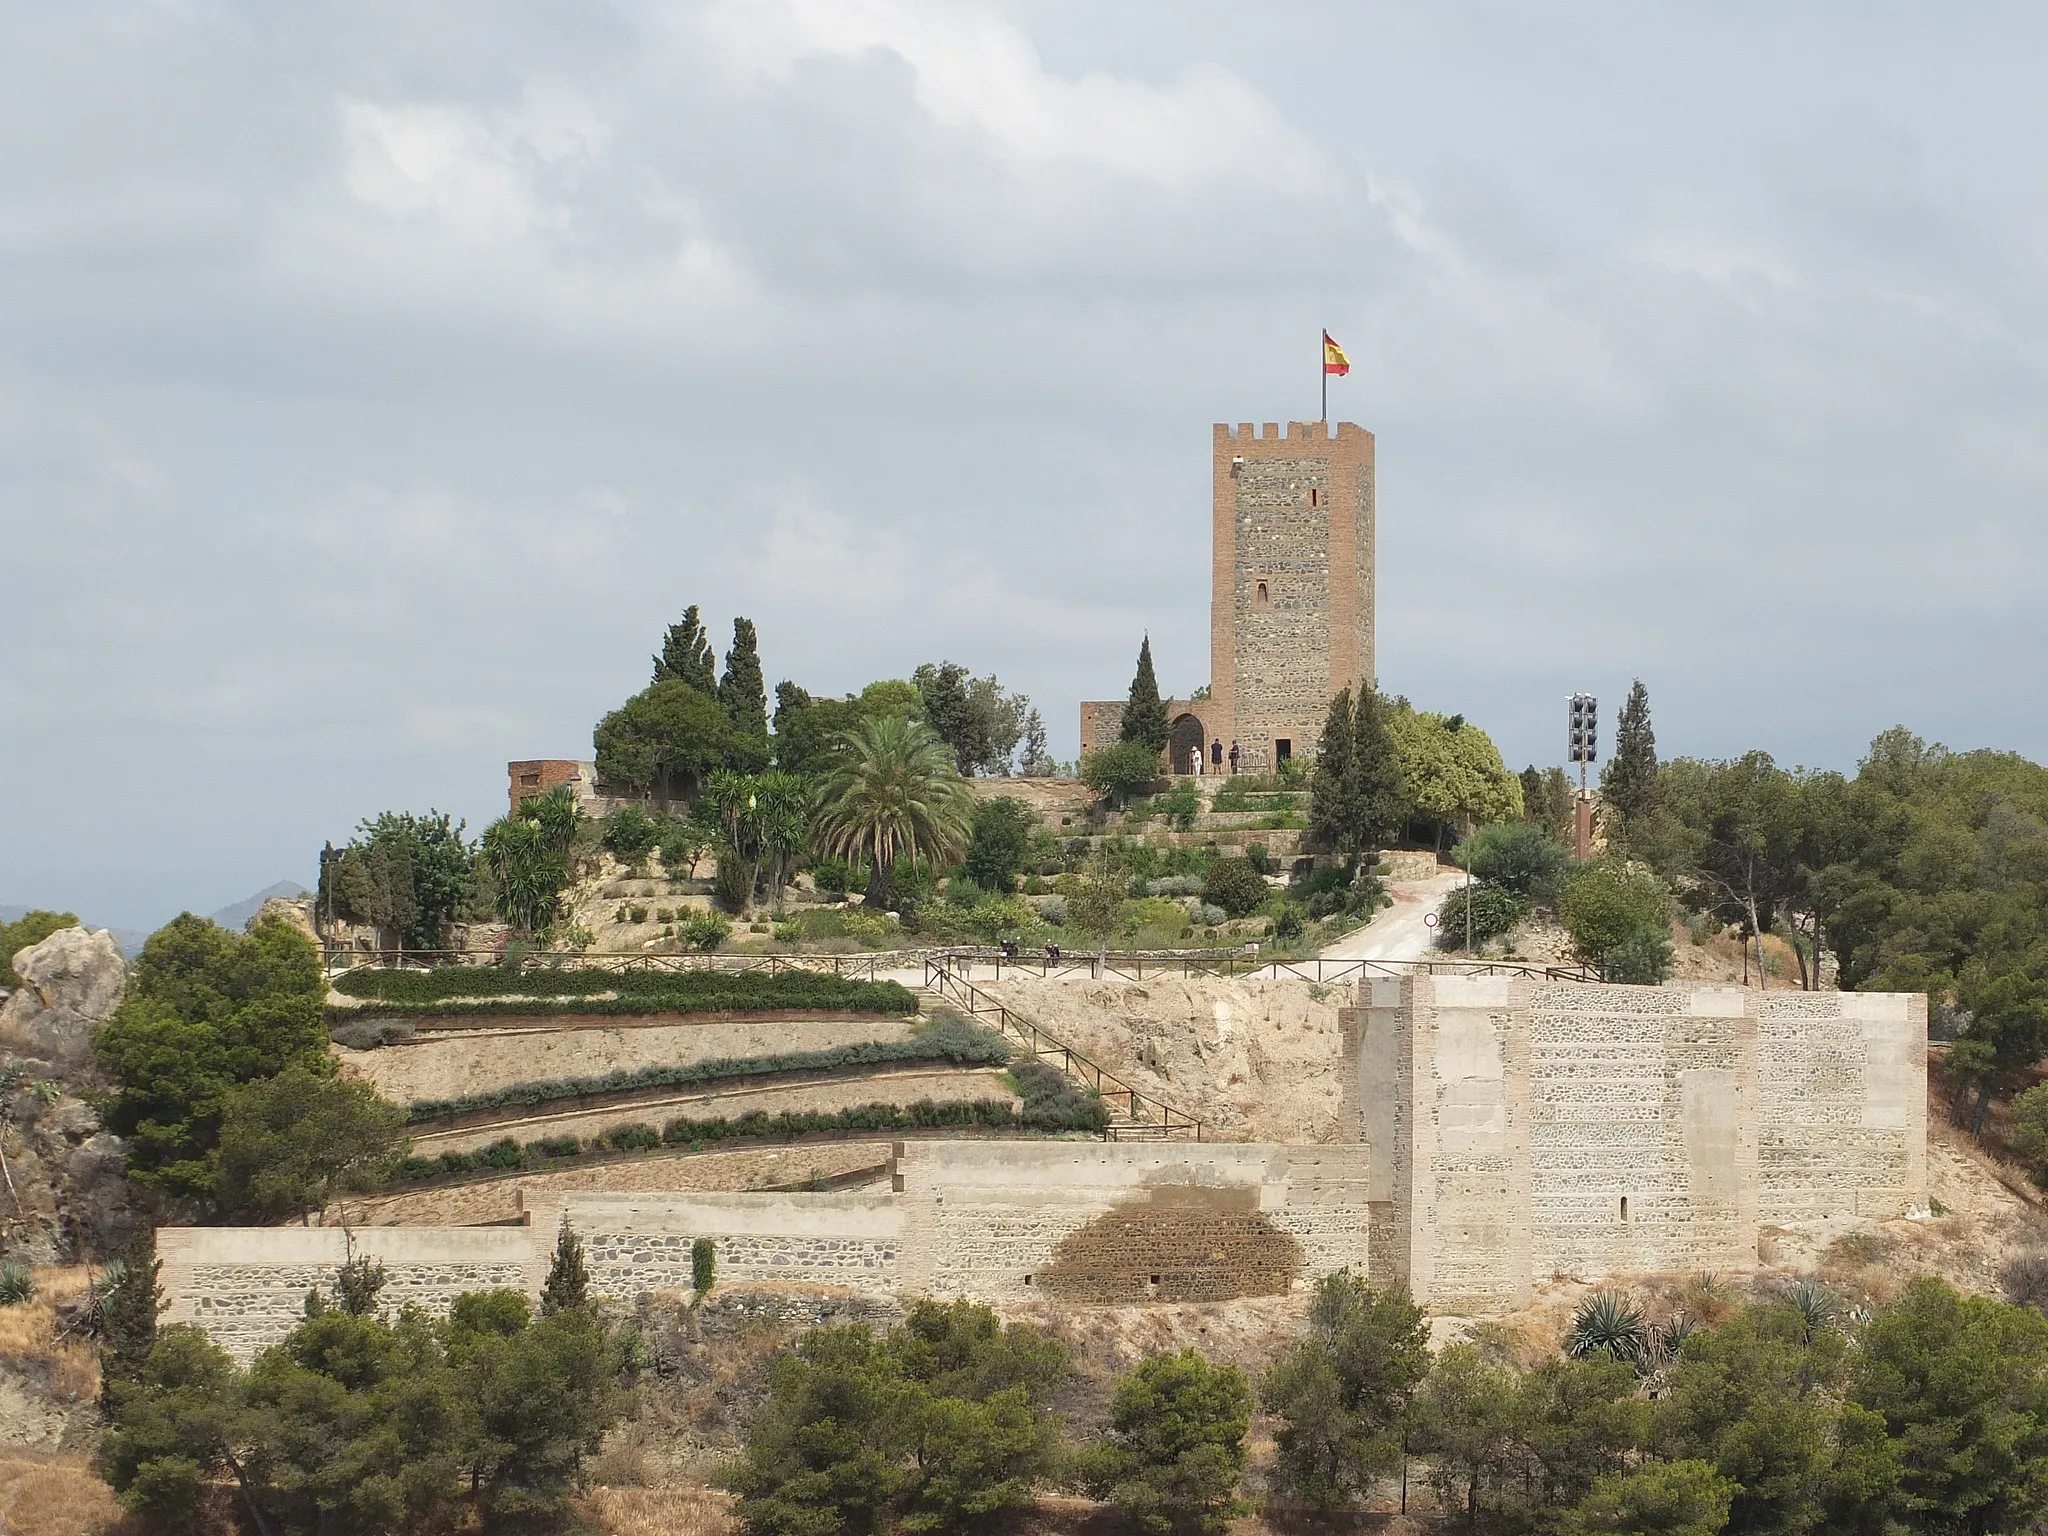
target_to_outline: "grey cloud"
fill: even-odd
[[[107,1],[0,16],[0,533],[10,558],[0,696],[10,726],[0,827],[0,895],[139,924],[310,873],[312,849],[386,806],[495,814],[507,757],[578,751],[684,602],[757,619],[769,673],[836,690],[948,655],[1030,691],[1070,753],[1076,700],[1120,689],[1147,627],[1169,688],[1206,680],[1208,423],[1310,415],[1315,331],[1328,324],[1359,364],[1331,405],[1381,434],[1381,665],[1386,686],[1486,722],[1515,762],[1554,758],[1559,695],[1648,678],[1666,748],[1849,764],[1871,733],[1901,718],[1958,742],[2048,748],[2029,690],[2043,635],[2040,226],[2037,108],[2000,85],[2039,39],[2027,14],[1741,17],[1703,6],[1522,20],[1491,9],[1280,5],[1254,37],[1235,8],[798,0],[600,7],[143,5]]]

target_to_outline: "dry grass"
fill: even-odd
[[[0,1513],[8,1536],[97,1536],[112,1531],[122,1514],[111,1490],[88,1469],[82,1458],[44,1458],[0,1453]]]
[[[687,1486],[652,1489],[596,1486],[580,1502],[580,1513],[599,1531],[609,1536],[727,1536],[736,1529],[729,1496],[708,1488]]]
[[[68,1406],[96,1396],[99,1385],[96,1353],[89,1342],[76,1334],[62,1336],[65,1318],[87,1290],[86,1270],[82,1266],[35,1270],[37,1293],[31,1301],[0,1308],[0,1362],[35,1381],[48,1396]]]

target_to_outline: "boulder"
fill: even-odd
[[[267,898],[245,926],[245,931],[253,928],[259,922],[267,918],[280,918],[298,930],[318,947],[320,942],[313,918],[314,901],[311,897],[294,898],[274,896]]]
[[[93,1033],[120,1002],[129,969],[110,932],[74,927],[57,932],[14,956],[13,969],[24,981],[0,1006],[0,1050],[58,1063],[79,1063],[89,1056]]]

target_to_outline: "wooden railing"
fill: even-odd
[[[1016,1038],[1036,1059],[1056,1062],[1069,1077],[1093,1090],[1107,1104],[1115,1108],[1120,1102],[1126,1123],[1112,1123],[1104,1134],[1109,1140],[1204,1140],[1204,1122],[1124,1080],[979,989],[954,969],[946,952],[936,952],[925,959],[926,989],[982,1022],[993,1022],[999,1033]]]

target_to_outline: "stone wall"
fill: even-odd
[[[1366,1007],[1345,1026],[1358,1043],[1360,1126],[1372,1167],[1371,1194],[1389,1199],[1385,1249],[1374,1248],[1373,1269],[1405,1279],[1418,1297],[1451,1308],[1514,1304],[1543,1276],[1754,1267],[1762,1225],[1892,1216],[1925,1206],[1925,999],[1895,994],[1758,993],[1737,988],[1592,986],[1499,978],[1421,976],[1370,982]]]
[[[1273,1293],[1366,1258],[1365,1171],[1362,1148],[973,1140],[898,1143],[889,1191],[809,1194],[569,1193],[554,1203],[532,1206],[519,1227],[361,1228],[354,1251],[381,1259],[391,1276],[384,1299],[441,1310],[462,1290],[508,1285],[539,1293],[563,1216],[583,1239],[594,1294],[623,1304],[646,1292],[690,1290],[694,1240],[713,1238],[720,1286],[791,1285],[830,1288],[888,1301],[923,1295],[1001,1300],[1047,1294],[1079,1300],[1215,1299]],[[199,1323],[243,1360],[296,1323],[309,1287],[329,1287],[347,1252],[341,1230],[322,1228],[165,1229],[158,1235],[170,1321]]]

